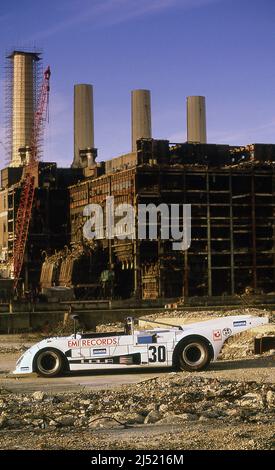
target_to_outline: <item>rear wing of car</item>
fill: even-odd
[[[209,320],[187,324],[181,324],[183,330],[194,329],[205,329],[207,328],[215,330],[222,329],[228,329],[226,336],[231,336],[238,333],[264,325],[269,323],[269,319],[267,316],[259,317],[261,316],[243,315],[239,315],[235,316],[228,316],[220,317]]]

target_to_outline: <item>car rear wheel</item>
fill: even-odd
[[[190,338],[182,342],[179,346],[177,351],[176,362],[180,370],[195,371],[199,371],[205,369],[211,361],[211,352],[206,342],[201,339],[194,338]]]
[[[37,373],[41,376],[46,377],[54,377],[60,375],[63,369],[64,364],[62,355],[59,351],[51,349],[46,349],[39,352],[36,357],[35,364],[35,369]]]

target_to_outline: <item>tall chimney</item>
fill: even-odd
[[[187,141],[197,143],[207,143],[206,128],[206,111],[205,96],[188,96],[187,99]]]
[[[74,159],[72,165],[73,168],[83,168],[87,166],[89,158],[83,159],[83,155],[86,151],[90,155],[92,149],[94,149],[94,123],[93,100],[93,86],[89,84],[78,84],[74,86]]]
[[[132,127],[132,150],[134,153],[137,149],[136,143],[138,139],[145,138],[152,138],[151,123],[151,99],[149,90],[143,90],[139,89],[131,91],[131,97]]]
[[[24,153],[26,148],[30,148],[31,142],[34,119],[36,92],[36,82],[35,63],[40,60],[39,53],[18,51],[14,51],[8,58],[12,61],[12,76],[10,77],[12,81],[12,112],[11,121],[12,125],[11,136],[11,159],[9,166],[17,167],[24,163],[21,158],[22,152]]]

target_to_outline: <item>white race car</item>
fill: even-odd
[[[54,337],[42,340],[26,351],[19,359],[16,365],[15,374],[23,374],[35,372],[41,376],[48,377],[53,377],[69,371],[124,369],[154,367],[169,367],[173,366],[181,370],[196,371],[205,369],[212,360],[216,360],[225,341],[231,336],[257,326],[268,324],[268,317],[259,317],[248,315],[240,315],[238,316],[230,316],[178,326],[167,325],[166,328],[161,327],[145,330],[135,330],[133,318],[127,318],[124,332],[96,333],[78,333],[65,337]]]

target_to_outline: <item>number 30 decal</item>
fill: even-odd
[[[165,362],[166,360],[166,350],[165,346],[157,346],[159,347],[154,346],[150,346],[148,349],[149,355],[149,361],[150,363],[161,362]]]

